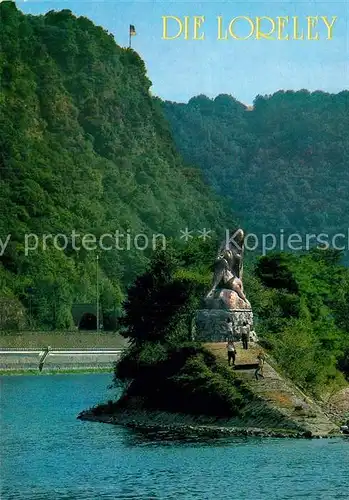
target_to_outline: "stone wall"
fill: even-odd
[[[234,338],[236,340],[240,339],[241,333],[240,329],[243,323],[245,322],[249,325],[251,330],[253,330],[253,314],[251,309],[238,309],[234,310],[228,309],[202,309],[197,311],[196,320],[196,324],[195,339],[210,342],[225,342],[230,335],[228,328],[227,318],[231,318],[233,324]]]

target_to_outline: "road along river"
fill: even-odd
[[[4,348],[0,350],[0,371],[39,370],[40,361],[42,364],[42,372],[63,369],[67,370],[82,369],[112,369],[114,362],[119,359],[122,349],[99,348],[87,349],[47,349],[20,349]]]

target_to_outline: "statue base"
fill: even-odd
[[[195,339],[206,342],[223,342],[232,337],[228,325],[228,318],[231,319],[233,327],[233,340],[241,340],[241,328],[245,322],[250,328],[250,339],[256,342],[257,338],[253,328],[253,313],[249,302],[245,302],[238,296],[236,292],[228,289],[221,289],[216,291],[213,295],[205,300],[205,304],[206,308],[197,311],[196,320],[196,326]]]
[[[233,326],[233,340],[237,341],[241,339],[241,327],[245,321],[250,327],[251,333],[251,340],[257,340],[253,331],[253,315],[252,310],[224,310],[202,309],[197,311],[196,320],[196,325],[195,340],[198,340],[206,342],[224,342],[231,338],[231,334],[228,328],[227,318],[231,318]]]

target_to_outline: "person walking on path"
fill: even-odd
[[[241,328],[241,337],[243,348],[243,349],[247,350],[249,341],[250,329],[247,323],[245,322],[244,322],[242,327]]]
[[[227,347],[228,361],[228,365],[231,366],[231,361],[232,363],[232,365],[235,366],[236,352],[235,346],[233,342],[233,340],[228,340]]]
[[[255,376],[256,380],[259,380],[259,377],[264,379],[264,368],[265,356],[263,352],[261,351],[260,351],[257,357],[258,363],[258,365],[255,371]]]

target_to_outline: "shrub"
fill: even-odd
[[[132,378],[120,401],[121,406],[129,405],[129,401],[141,398],[144,406],[150,409],[157,409],[194,414],[201,414],[221,416],[229,416],[236,415],[243,402],[243,397],[233,373],[218,363],[215,357],[212,353],[196,343],[188,342],[180,346],[158,344],[149,342],[140,346],[133,346],[117,365],[115,372],[115,384],[120,376]]]

